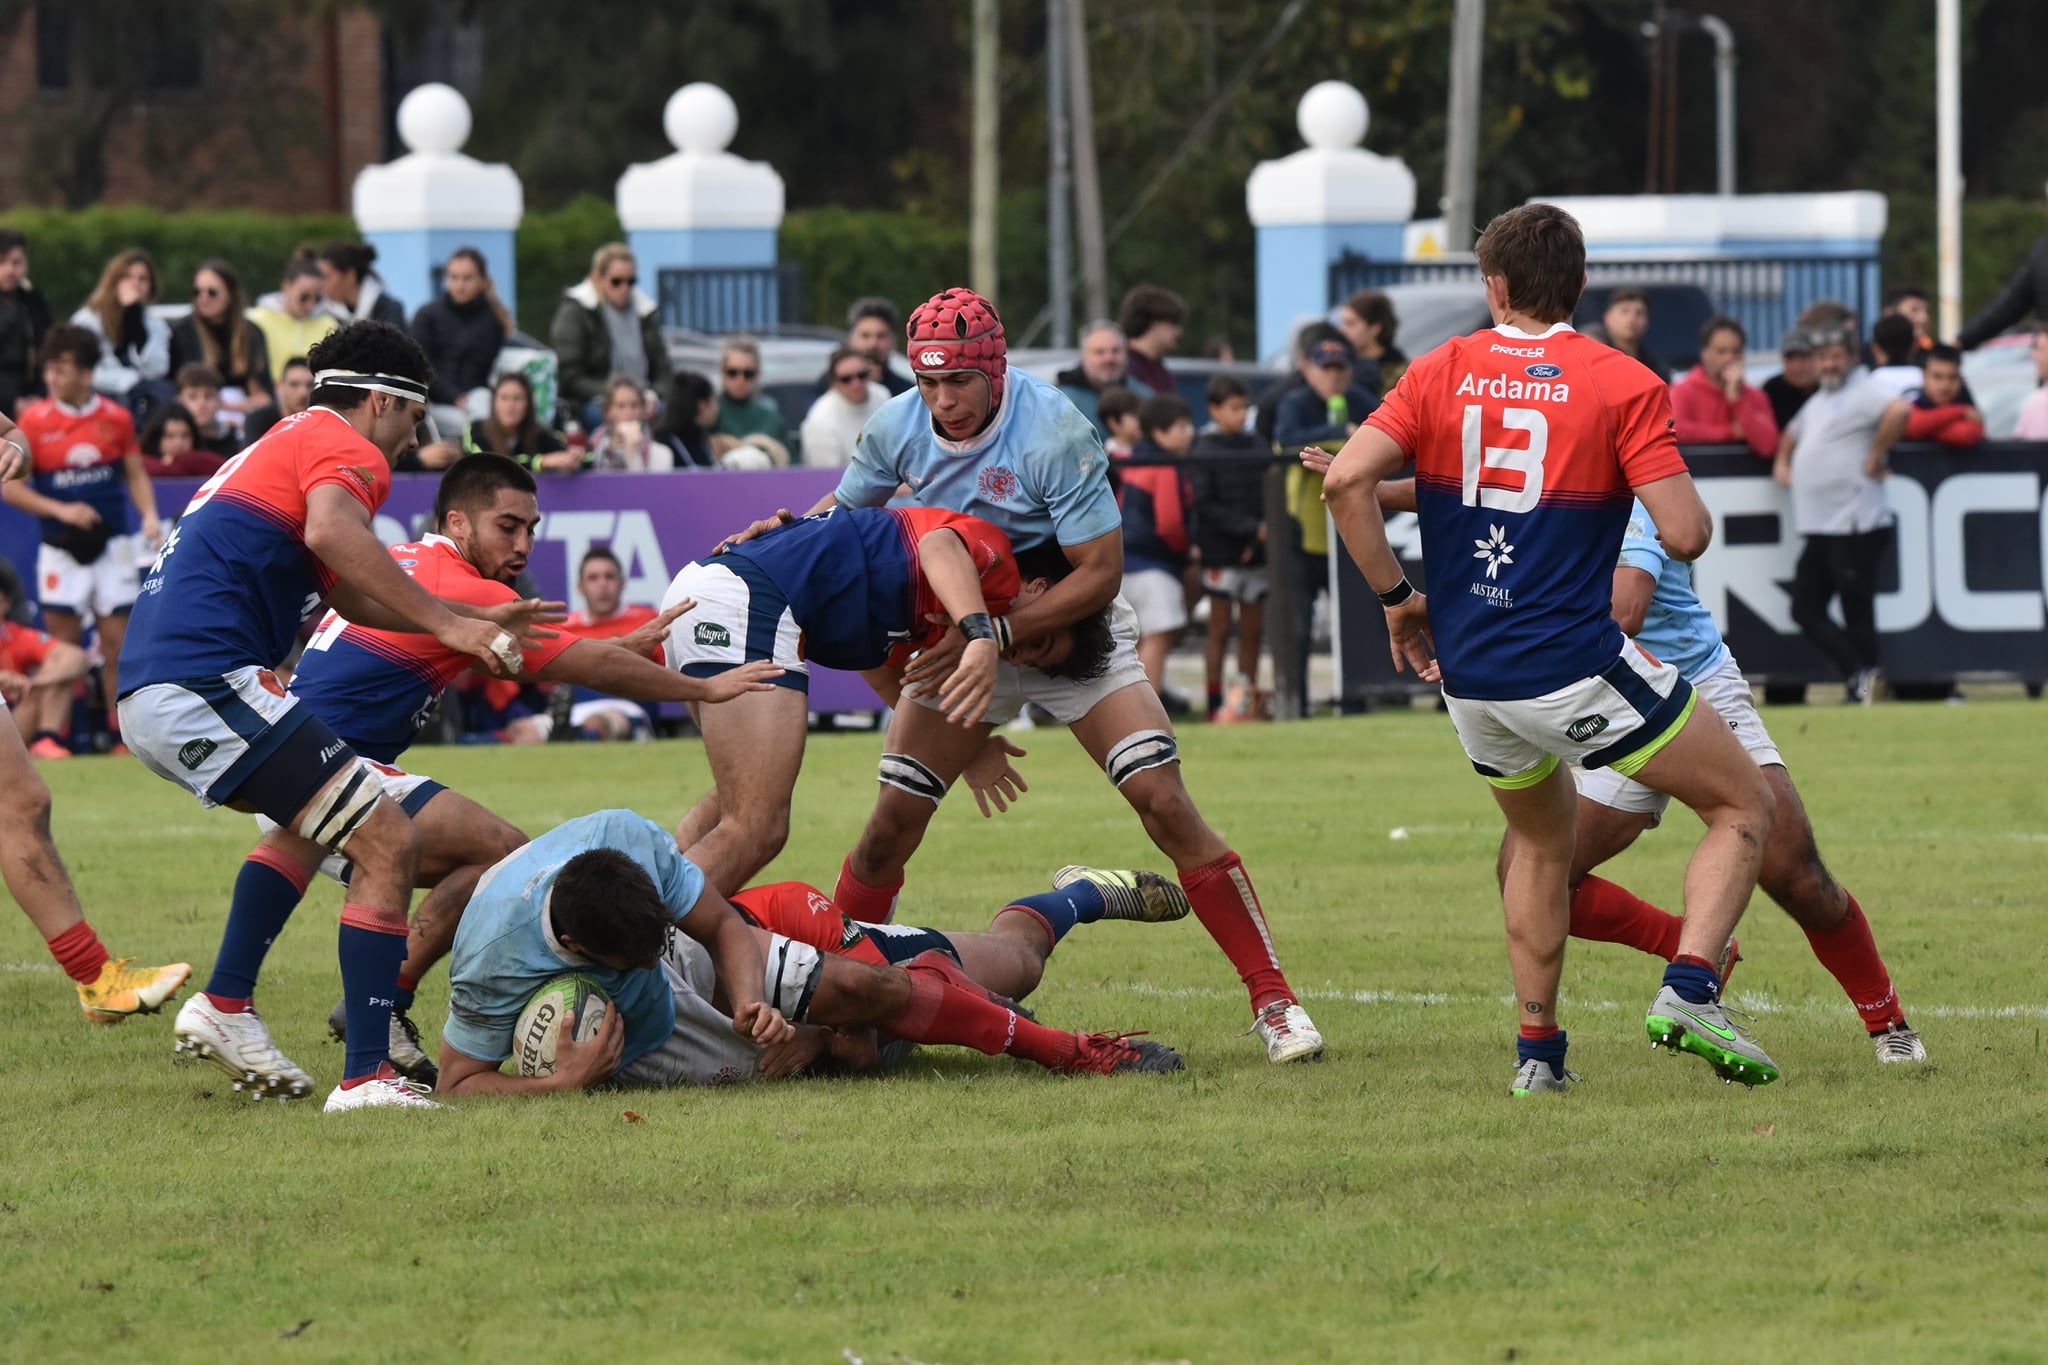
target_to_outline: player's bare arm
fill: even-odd
[[[1633,638],[1640,632],[1649,610],[1656,585],[1656,577],[1643,570],[1627,565],[1620,565],[1614,571],[1612,615],[1624,634]]]
[[[1683,561],[1696,560],[1708,547],[1712,541],[1713,520],[1689,474],[1681,473],[1647,483],[1633,490],[1657,525],[1659,542],[1671,557]]]
[[[1124,569],[1121,527],[1080,544],[1060,546],[1070,568],[1069,574],[1021,607],[1014,608],[1008,617],[1012,639],[1022,640],[1048,633],[1093,615],[1114,600],[1120,590]]]
[[[709,885],[679,924],[681,931],[704,947],[710,955],[720,988],[728,1002],[735,1032],[764,1048],[790,1040],[795,1030],[778,1010],[765,1003],[760,993],[765,971],[764,956],[755,930]]]
[[[140,530],[143,538],[153,546],[160,544],[162,534],[160,517],[154,491],[154,484],[145,467],[140,452],[135,452],[122,457],[121,463],[127,490],[140,518]]]
[[[758,519],[743,530],[723,540],[713,553],[723,554],[738,544],[745,543],[761,535],[797,520],[797,516],[788,509],[780,508],[770,517]],[[805,516],[817,515],[837,505],[835,496],[828,493],[806,512]]]
[[[1882,479],[1889,476],[1891,469],[1888,456],[1891,450],[1904,436],[1912,409],[1911,401],[1902,397],[1888,405],[1879,422],[1865,465],[1865,476],[1874,479]]]
[[[307,520],[304,537],[307,547],[342,581],[355,590],[358,610],[366,597],[396,613],[402,624],[390,628],[430,634],[452,649],[476,657],[497,677],[517,673],[517,647],[522,643],[536,643],[550,636],[531,623],[534,617],[561,604],[521,602],[491,609],[504,619],[464,614],[424,590],[400,568],[372,531],[369,509],[337,485],[321,485],[307,494]]]
[[[445,1094],[473,1094],[531,1095],[585,1089],[606,1082],[616,1072],[623,1048],[624,1030],[621,1011],[609,1009],[596,1034],[588,1042],[576,1043],[572,1029],[563,1029],[556,1046],[553,1074],[527,1077],[502,1072],[500,1064],[473,1058],[444,1042],[440,1054],[440,1077],[436,1091]]]
[[[4,414],[0,414],[0,484],[6,484],[25,478],[30,471],[32,460],[26,441],[13,421]]]
[[[998,646],[974,562],[958,532],[942,527],[925,533],[919,540],[917,552],[921,571],[965,642],[957,665],[941,688],[940,697],[950,721],[967,726],[980,722],[995,691]]]
[[[695,600],[687,597],[680,600],[666,611],[627,634],[613,638],[609,643],[650,660],[665,641],[670,625],[696,606]]]
[[[97,525],[101,519],[97,511],[88,503],[59,501],[48,497],[24,482],[8,482],[0,485],[0,498],[10,505],[33,516],[51,518],[82,529]]]
[[[771,692],[784,669],[766,660],[757,660],[704,679],[686,676],[655,663],[613,641],[578,640],[532,676],[536,680],[581,686],[629,700],[648,702],[724,702],[750,691]]]
[[[1773,462],[1772,475],[1775,481],[1783,486],[1789,487],[1791,480],[1791,467],[1796,445],[1796,439],[1789,432],[1782,434]]]
[[[1426,597],[1410,585],[1390,545],[1378,496],[1379,484],[1407,464],[1407,455],[1392,438],[1369,424],[1355,431],[1332,463],[1322,493],[1350,555],[1385,606],[1393,664],[1397,672],[1409,667],[1425,682],[1440,677],[1428,628]]]

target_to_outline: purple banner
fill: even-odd
[[[723,538],[781,507],[801,514],[838,486],[838,470],[793,468],[756,472],[711,471],[650,473],[592,472],[569,475],[539,474],[542,523],[528,569],[545,595],[580,607],[571,583],[575,565],[591,545],[606,545],[618,555],[627,578],[625,602],[657,606],[676,572],[691,560],[711,553]],[[413,539],[429,529],[438,476],[399,474],[376,522],[377,534],[388,544]],[[813,666],[809,692],[811,709],[822,712],[879,710],[882,703],[858,675]],[[183,507],[200,480],[161,480],[156,484],[159,505],[167,513]]]

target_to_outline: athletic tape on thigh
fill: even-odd
[[[346,769],[315,799],[296,830],[301,836],[333,851],[341,851],[352,835],[368,817],[383,793],[381,774],[359,757],[352,768]]]
[[[823,971],[823,956],[816,947],[772,933],[765,956],[764,996],[768,1004],[778,1009],[792,1023],[803,1023]]]
[[[1134,733],[1109,750],[1103,766],[1112,783],[1119,787],[1142,771],[1178,761],[1177,743],[1169,732],[1158,730],[1147,730]]]
[[[912,795],[930,800],[935,805],[941,804],[947,787],[928,766],[909,756],[885,752],[881,757],[878,773],[881,782]]]

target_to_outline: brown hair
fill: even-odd
[[[118,254],[109,261],[85,306],[97,317],[110,348],[120,345],[123,309],[117,298],[117,285],[129,268],[138,262],[148,267],[151,279],[149,292],[143,301],[146,305],[158,297],[160,282],[157,267],[149,253],[138,248],[132,248]]]
[[[196,267],[194,273],[213,273],[220,279],[226,292],[227,306],[223,321],[229,332],[229,344],[224,357],[214,328],[195,312],[193,316],[194,330],[199,340],[205,362],[224,374],[250,378],[251,346],[248,338],[254,327],[245,317],[246,302],[239,274],[229,262],[219,258],[207,258]]]
[[[536,453],[539,445],[542,425],[537,415],[531,381],[524,372],[508,371],[493,381],[490,413],[482,422],[485,449],[490,453],[508,456]],[[524,395],[525,411],[523,419],[515,429],[507,430],[499,424],[495,399],[498,390],[508,384],[516,385]]]
[[[1547,324],[1570,319],[1583,288],[1586,256],[1583,236],[1575,217],[1555,205],[1539,203],[1514,208],[1492,219],[1475,245],[1474,252],[1483,276],[1497,276],[1505,280],[1508,306]]]
[[[1121,385],[1116,385],[1102,390],[1098,398],[1098,415],[1106,428],[1113,419],[1129,414],[1134,415],[1139,411],[1143,401],[1135,391]]]
[[[483,295],[505,334],[510,335],[514,330],[512,318],[497,294],[494,281],[490,275],[485,257],[480,250],[472,246],[461,246],[450,254],[449,261],[460,259],[469,260],[483,280]]]
[[[180,367],[174,377],[174,384],[180,390],[191,388],[203,388],[218,391],[225,386],[224,377],[218,368],[201,362],[192,362]]]
[[[1628,302],[1642,303],[1647,311],[1651,300],[1646,290],[1638,286],[1623,286],[1610,291],[1605,301],[1605,308],[1610,308],[1618,304]]]
[[[1361,289],[1348,296],[1343,306],[1366,324],[1378,328],[1377,344],[1385,348],[1393,347],[1399,324],[1399,318],[1388,295],[1380,289]]]
[[[1185,322],[1186,306],[1178,294],[1159,286],[1141,284],[1134,287],[1125,295],[1120,308],[1120,326],[1127,337],[1140,337],[1156,323],[1165,322],[1178,325]]]

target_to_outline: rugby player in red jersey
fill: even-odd
[[[1642,499],[1673,558],[1694,559],[1708,546],[1712,526],[1675,445],[1668,386],[1630,358],[1582,337],[1568,324],[1585,279],[1585,244],[1575,219],[1554,205],[1533,204],[1496,217],[1475,247],[1495,328],[1451,340],[1418,361],[1334,460],[1324,491],[1348,550],[1385,605],[1395,666],[1441,679],[1450,715],[1472,764],[1489,782],[1509,828],[1503,897],[1520,1024],[1513,1094],[1563,1091],[1571,1080],[1555,1003],[1567,937],[1577,798],[1566,760],[1589,769],[1609,767],[1691,805],[1708,827],[1687,872],[1682,942],[1645,1020],[1650,1039],[1699,1054],[1726,1078],[1754,1086],[1777,1078],[1777,1066],[1720,1005],[1716,962],[1754,890],[1773,812],[1771,789],[1736,739],[1675,668],[1650,656],[1623,635],[1610,613],[1612,572],[1635,497]],[[1412,460],[1430,598],[1410,586],[1388,542],[1376,488]]]

